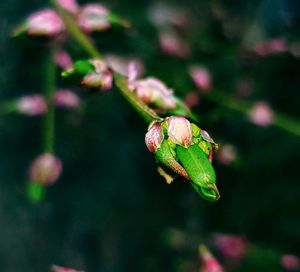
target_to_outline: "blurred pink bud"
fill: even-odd
[[[288,270],[297,270],[299,267],[299,258],[297,256],[293,255],[282,255],[281,258],[280,262],[282,266],[283,267]]]
[[[66,108],[78,108],[80,104],[80,98],[73,92],[69,90],[65,89],[58,89],[55,94],[54,101],[55,99],[55,104],[57,107]]]
[[[218,261],[217,260],[211,253],[207,248],[206,246],[202,245],[199,247],[199,251],[200,257],[203,263],[203,267],[200,270],[200,272],[223,272],[225,271]]]
[[[164,139],[164,135],[161,126],[162,125],[158,123],[154,123],[148,130],[148,131],[145,136],[145,142],[147,147],[150,152],[155,153],[158,148],[159,148],[161,144]]]
[[[250,113],[250,120],[257,125],[262,126],[268,126],[272,124],[274,119],[274,113],[272,109],[267,102],[261,101],[257,102],[256,102]]]
[[[194,92],[190,92],[186,95],[185,100],[185,104],[189,107],[191,108],[199,105],[200,103],[200,101],[198,93]]]
[[[176,108],[176,99],[173,95],[173,90],[167,88],[165,84],[159,80],[155,78],[147,78],[145,79],[144,79],[132,82],[129,84],[129,88],[130,88],[136,92],[137,96],[147,104],[151,104],[152,103],[159,108],[163,110]]]
[[[256,43],[255,48],[255,52],[260,56],[266,56],[272,54],[284,52],[287,50],[287,47],[285,39],[281,38],[275,38],[277,39],[272,39]]]
[[[62,69],[67,70],[71,68],[73,63],[72,60],[70,56],[66,51],[60,50],[61,51],[56,51],[54,56],[54,60],[57,66],[58,66]]]
[[[98,89],[102,91],[106,91],[112,88],[113,78],[112,72],[109,69],[105,62],[101,60],[95,59],[91,60],[90,59],[90,63],[95,67],[95,72],[91,72],[84,76],[82,83],[83,86],[86,87],[94,89]]]
[[[169,31],[167,32],[161,32],[159,37],[160,43],[160,47],[163,53],[167,54],[165,55],[170,55],[182,58],[184,58],[190,55],[190,48],[187,43],[183,40],[174,32]]]
[[[109,11],[105,6],[98,4],[94,3],[96,4],[88,4],[82,7],[82,8],[78,16],[78,20],[77,21],[78,25],[80,26],[82,30],[88,33],[95,31],[100,31],[105,30],[111,27],[111,24],[108,17],[109,15]]]
[[[45,153],[36,158],[32,163],[30,167],[29,173],[30,179],[33,182],[39,183],[43,185],[50,185],[56,182],[59,177],[60,177],[62,170],[62,164],[60,159],[50,153]]]
[[[54,10],[50,9],[45,9],[34,13],[28,18],[26,23],[27,31],[29,35],[46,36],[55,36],[61,33],[66,29],[62,20]]]
[[[69,268],[57,266],[55,265],[54,264],[51,268],[51,272],[83,272],[85,271],[80,271]]]
[[[208,132],[202,129],[201,130],[201,137],[206,141],[210,143],[215,143],[213,139],[209,134]]]
[[[246,255],[247,245],[246,239],[242,236],[236,235],[216,234],[214,238],[214,243],[224,256],[225,257],[235,260],[239,260]]]
[[[172,116],[168,118],[167,117],[168,131],[168,135],[170,140],[174,143],[182,146],[187,147],[193,144],[192,128],[191,124],[186,118],[179,116]]]
[[[64,9],[69,12],[75,14],[79,11],[79,6],[77,2],[75,1],[77,0],[57,0],[58,4]]]
[[[194,83],[198,89],[203,91],[205,92],[209,92],[212,86],[212,81],[210,72],[205,68],[200,66],[191,66],[189,70],[190,75]]]
[[[47,113],[47,105],[45,100],[43,96],[39,95],[33,95],[29,96],[25,96],[20,98],[17,102],[16,106],[16,110],[20,113],[30,116],[34,116],[44,114],[46,111]]]
[[[234,162],[237,156],[237,153],[236,149],[233,145],[229,144],[222,144],[217,153],[217,160],[221,163],[225,165],[229,165],[233,162]]]
[[[143,63],[140,59],[133,57],[122,57],[115,55],[106,55],[105,58],[107,64],[113,71],[118,73],[129,78],[130,81],[134,80],[142,76],[144,72],[144,67]]]
[[[183,7],[176,7],[160,2],[159,2],[150,7],[148,14],[148,16],[151,22],[156,26],[160,28],[165,27],[169,25],[173,25],[179,27],[185,27],[188,21],[187,19],[188,15],[183,9]]]

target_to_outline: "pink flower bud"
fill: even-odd
[[[167,54],[165,55],[170,55],[182,58],[188,57],[190,53],[190,49],[187,43],[183,40],[174,32],[162,32],[160,35],[160,47],[163,53]]]
[[[255,48],[255,52],[260,56],[265,56],[277,53],[285,52],[287,49],[286,41],[282,38],[275,38],[277,39],[272,39],[263,41],[256,43]]]
[[[144,67],[143,62],[139,59],[135,57],[122,57],[115,55],[106,55],[105,58],[107,64],[113,71],[118,73],[124,76],[128,77],[129,81],[131,81],[135,80],[143,75],[144,71]]]
[[[57,266],[55,265],[54,264],[51,268],[51,271],[54,272],[83,272],[85,271],[80,271],[69,268]]]
[[[193,144],[192,137],[193,139],[192,132],[192,128],[191,124],[186,118],[179,116],[172,116],[168,118],[167,117],[168,133],[169,139],[176,144],[186,147],[187,147]]]
[[[269,104],[263,101],[260,101],[255,104],[250,113],[250,120],[257,125],[262,126],[268,126],[272,124],[274,119],[274,113],[272,109],[269,105]]]
[[[224,257],[237,261],[241,259],[241,258],[245,256],[247,248],[247,244],[246,239],[242,236],[237,235],[233,235],[217,234],[214,238],[214,243],[224,256]]]
[[[16,108],[18,112],[29,116],[34,116],[44,114],[46,111],[47,113],[47,105],[45,100],[43,96],[39,95],[32,95],[30,96],[25,96],[20,98],[17,102]]]
[[[113,81],[113,77],[112,73],[108,68],[106,64],[106,63],[101,60],[95,59],[91,60],[90,59],[90,63],[94,65],[95,69],[95,72],[91,72],[86,75],[83,79],[82,84],[85,87],[97,89],[101,89],[99,90],[104,91],[111,89]]]
[[[77,2],[75,1],[77,0],[57,0],[58,4],[64,9],[69,12],[75,14],[79,11],[79,6]]]
[[[281,258],[280,262],[283,268],[284,268],[288,270],[297,270],[299,267],[299,258],[297,256],[293,255],[282,255]]]
[[[223,272],[225,271],[218,261],[217,260],[206,247],[207,246],[202,245],[199,247],[199,251],[200,257],[203,263],[203,266],[200,270],[200,272]]]
[[[236,160],[237,154],[236,148],[233,145],[229,144],[222,144],[217,153],[217,160],[221,163],[225,165],[229,165]]]
[[[26,28],[29,35],[38,36],[42,35],[43,36],[55,36],[63,32],[65,29],[64,23],[55,11],[51,9],[46,9],[42,10],[32,14],[27,20],[26,24]]]
[[[161,124],[157,123],[155,123],[155,124],[151,126],[145,136],[145,142],[147,147],[150,152],[155,153],[156,151],[160,146],[164,139],[163,130],[162,132]]]
[[[51,185],[56,182],[59,177],[60,177],[62,170],[62,164],[60,160],[55,156],[50,153],[46,153],[37,157],[32,163],[30,167],[29,173],[30,179],[33,182],[39,183],[43,185]]]
[[[148,104],[152,103],[159,108],[165,110],[172,109],[176,108],[176,100],[171,89],[169,89],[159,80],[155,78],[149,78],[141,80],[140,80],[133,82],[130,83],[130,87],[136,92],[137,96],[141,98],[146,104]]]
[[[54,99],[55,99],[55,104],[57,107],[66,108],[78,108],[80,104],[80,98],[73,92],[69,90],[65,89],[60,89],[56,91]]]
[[[72,68],[72,60],[70,56],[66,51],[61,50],[56,52],[55,51],[54,60],[55,62],[57,66],[58,66],[62,69],[67,70],[71,68]]]
[[[77,21],[78,25],[82,28],[82,30],[88,33],[95,31],[102,31],[107,29],[111,27],[108,16],[109,16],[109,10],[105,7],[103,5],[97,4],[86,4],[81,10],[78,16],[78,20]]]
[[[203,91],[205,92],[209,92],[211,88],[212,83],[211,76],[210,72],[205,68],[200,66],[191,66],[189,70],[190,76],[191,76],[193,81],[198,89]]]
[[[185,104],[189,107],[191,108],[194,107],[198,106],[200,103],[199,95],[195,92],[190,92],[186,95],[185,100]]]

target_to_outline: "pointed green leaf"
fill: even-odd
[[[192,181],[192,185],[197,192],[207,200],[214,201],[218,200],[220,196],[217,188],[215,183],[216,181],[216,177],[215,172],[207,156],[201,149],[198,145],[194,144],[187,148],[177,145],[176,148],[176,153],[179,160],[182,165],[186,171],[188,175]]]
[[[163,140],[162,144],[161,145],[157,150],[155,154],[156,159],[162,164],[172,170],[177,174],[180,175],[189,180],[189,177],[186,172],[184,168],[177,162],[172,153],[172,151],[169,145],[167,140]]]

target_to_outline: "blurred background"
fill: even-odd
[[[300,2],[295,0],[200,0],[171,1],[110,0],[101,2],[132,23],[132,28],[124,30],[118,29],[94,35],[97,46],[102,53],[138,57],[144,62],[145,74],[160,78],[191,106],[194,112],[199,115],[199,126],[206,129],[221,147],[214,161],[221,198],[217,203],[209,203],[198,196],[185,181],[179,179],[169,186],[157,172],[154,158],[143,143],[147,126],[115,89],[101,94],[82,94],[78,88],[73,88],[80,96],[85,108],[81,111],[58,110],[56,115],[55,150],[63,162],[63,174],[59,181],[48,189],[45,199],[41,204],[33,204],[26,198],[27,173],[30,162],[41,152],[42,118],[3,113],[0,118],[0,176],[0,261],[1,271],[12,272],[48,271],[51,263],[92,272],[142,271],[199,271],[198,244],[205,243],[228,271],[299,271],[298,258],[293,258],[294,266],[281,265],[283,254],[300,255],[300,219],[299,215],[300,197],[299,163],[300,141],[299,123],[300,53]],[[35,11],[50,5],[45,1],[1,0],[0,5],[0,99],[5,102],[27,94],[43,92],[45,74],[44,61],[47,49],[38,42],[23,38],[11,38],[11,31]],[[244,240],[239,257],[226,256],[216,238],[226,234]],[[207,87],[196,85],[189,73],[192,66],[204,68],[210,79]],[[88,56],[70,41],[66,46],[74,59]],[[256,118],[254,111],[256,105],[262,106],[263,119]],[[175,49],[163,40],[166,33],[171,34]],[[60,87],[67,83],[58,81]]]

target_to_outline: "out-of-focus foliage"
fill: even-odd
[[[229,165],[214,161],[218,183],[222,197],[216,204],[207,203],[196,195],[187,184],[178,179],[170,186],[156,173],[154,160],[143,143],[147,127],[115,89],[103,94],[81,94],[86,106],[82,112],[57,111],[56,152],[65,164],[61,180],[48,191],[45,201],[39,205],[30,204],[25,196],[27,164],[40,153],[41,119],[10,115],[0,117],[0,172],[1,176],[0,189],[0,271],[47,271],[52,263],[90,271],[196,271],[200,266],[197,254],[198,243],[209,242],[213,232],[243,234],[251,243],[246,256],[238,266],[230,266],[227,271],[281,271],[280,255],[286,253],[300,255],[300,218],[298,214],[300,189],[298,165],[300,149],[299,137],[273,127],[260,127],[250,123],[246,116],[200,97],[200,104],[192,109],[200,116],[199,124],[210,132],[217,142],[232,144],[237,158]],[[251,102],[262,100],[268,101],[274,111],[278,111],[299,120],[300,78],[299,48],[295,45],[299,39],[300,5],[296,0],[199,1],[193,0],[164,2],[185,12],[188,20],[186,27],[174,27],[191,48],[189,54],[183,57],[166,56],[159,48],[159,29],[149,20],[149,12],[155,1],[128,0],[102,1],[119,14],[130,20],[133,27],[125,31],[118,29],[93,36],[101,52],[138,56],[144,60],[147,74],[159,77],[182,98],[196,89],[188,73],[190,65],[199,64],[208,68],[212,74],[213,88]],[[47,1],[2,0],[0,4],[0,100],[11,99],[25,94],[42,93],[46,50],[37,41],[10,38],[11,30],[34,10],[48,6]],[[278,37],[286,39],[289,51],[259,57],[254,49],[258,42]],[[70,42],[66,46],[75,59],[88,57],[74,43]],[[67,83],[60,81],[59,86],[64,87]],[[220,263],[227,263],[221,256]]]

